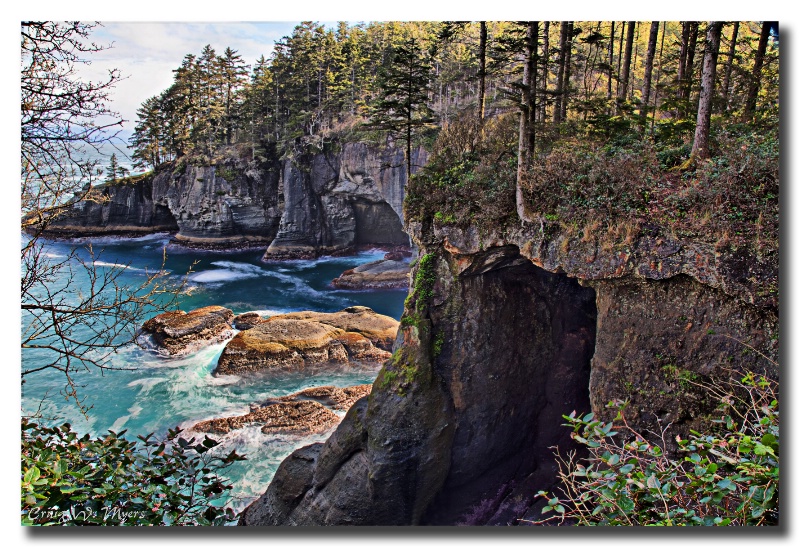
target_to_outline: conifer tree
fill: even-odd
[[[431,67],[416,39],[412,38],[395,48],[392,62],[380,72],[379,79],[380,95],[372,110],[370,126],[386,130],[405,143],[406,168],[409,179],[412,171],[411,159],[412,139],[422,129],[429,126],[434,120],[431,109],[428,105],[428,95],[430,91]]]

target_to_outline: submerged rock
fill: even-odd
[[[231,323],[234,316],[232,310],[219,306],[208,306],[187,312],[182,311],[166,312],[158,315],[145,322],[142,327],[142,331],[149,336],[157,351],[172,356],[184,354],[204,346],[223,341],[233,336],[234,332]]]
[[[194,430],[207,433],[225,434],[235,429],[239,429],[250,424],[259,424],[263,433],[282,433],[305,434],[317,433],[329,429],[341,419],[332,410],[347,410],[359,399],[369,394],[372,386],[367,384],[342,388],[331,386],[325,386],[310,388],[297,393],[269,400],[260,404],[253,405],[250,412],[244,415],[220,418],[203,421],[193,426]]]
[[[238,333],[228,344],[221,354],[215,373],[229,374],[275,368],[301,368],[305,366],[330,362],[346,363],[355,361],[378,363],[388,358],[400,322],[386,316],[378,314],[369,308],[361,306],[353,306],[337,313],[298,312],[275,316],[257,323],[251,328]]]
[[[357,290],[370,289],[405,288],[409,287],[410,266],[408,262],[392,259],[383,259],[362,265],[344,272],[337,278],[332,281],[332,285],[337,288]]]

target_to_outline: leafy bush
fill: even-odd
[[[457,119],[443,128],[439,134],[427,165],[411,178],[406,189],[406,200],[404,206],[407,218],[420,221],[435,221],[442,224],[498,223],[515,214],[514,197],[516,174],[516,152],[517,124],[515,115],[503,115],[487,119],[482,130],[473,111],[467,110]]]
[[[21,492],[23,525],[217,525],[232,521],[235,517],[232,509],[225,506],[220,496],[232,487],[218,473],[243,457],[233,451],[222,457],[213,455],[212,451],[219,443],[207,436],[200,443],[180,437],[181,429],[171,430],[162,442],[151,435],[138,437],[139,442],[126,440],[123,432],[92,438],[88,435],[79,436],[68,423],[50,428],[23,418],[22,423],[22,471]]]
[[[739,382],[710,387],[721,403],[711,431],[704,433],[693,431],[687,439],[676,438],[679,448],[675,457],[664,452],[666,428],[662,429],[660,441],[653,442],[627,425],[624,403],[616,402],[609,405],[618,410],[616,419],[610,424],[595,420],[593,414],[564,416],[568,426],[573,428],[572,438],[587,447],[590,455],[585,462],[577,461],[574,454],[565,457],[557,453],[563,487],[559,497],[539,492],[549,502],[542,513],[555,512],[555,516],[543,520],[584,525],[665,525],[669,526],[716,525],[777,525],[779,513],[779,414],[777,398],[777,383],[749,373]]]

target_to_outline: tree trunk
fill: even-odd
[[[650,95],[652,76],[653,65],[658,38],[659,22],[654,20],[651,24],[645,67],[644,79],[643,83],[641,104],[640,109],[640,123],[643,129],[646,124],[648,105]]]
[[[564,77],[561,107],[561,121],[567,121],[567,109],[569,94],[571,67],[572,35],[574,26],[572,21],[568,23],[567,39],[565,60]]]
[[[662,25],[661,40],[659,51],[659,62],[655,85],[655,90],[653,104],[653,113],[651,121],[651,134],[654,130],[654,126],[657,113],[658,103],[659,82],[662,71],[664,42],[667,24]]]
[[[617,79],[616,94],[618,97],[620,90],[620,84],[621,66],[623,55],[622,56],[625,34],[626,26],[626,22],[623,21],[620,31],[620,38],[619,45],[618,49],[619,53],[617,57],[617,71],[616,69]]]
[[[525,60],[522,85],[522,99],[521,103],[518,157],[518,168],[516,188],[516,206],[519,219],[528,220],[528,216],[525,210],[524,194],[522,188],[523,182],[527,175],[535,149],[535,132],[534,128],[536,67],[538,44],[538,22],[528,22],[525,43]]]
[[[627,90],[630,68],[636,22],[631,20],[628,24],[624,58],[622,65],[620,76],[620,84],[618,90],[616,115],[621,114],[621,108],[627,95]]]
[[[770,32],[770,25],[764,20],[762,27],[752,73],[752,77],[745,105],[744,120],[751,121],[754,115],[757,101],[757,97],[760,87],[761,74],[767,45]]]
[[[611,21],[610,35],[608,51],[608,71],[607,94],[607,101],[610,103],[612,96],[613,63],[614,45],[615,34],[614,33],[614,28],[615,22]]]
[[[545,121],[547,114],[547,104],[546,97],[547,93],[548,75],[549,45],[549,21],[545,21],[543,29],[543,45],[542,60],[541,81],[540,88],[543,94],[539,103],[539,120],[543,122]]]
[[[708,25],[703,63],[703,71],[697,115],[696,129],[691,156],[698,159],[705,159],[710,157],[709,138],[712,100],[714,95],[714,86],[715,82],[717,57],[719,51],[722,22],[711,21]]]
[[[739,22],[737,20],[733,25],[732,33],[730,41],[730,45],[726,62],[722,94],[723,94],[725,110],[728,111],[730,108],[729,97],[730,83],[730,79],[732,71],[733,61],[735,57],[735,52],[739,26]]]
[[[683,74],[679,76],[679,82],[678,97],[684,99],[688,102],[691,93],[695,54],[698,35],[699,22],[687,22],[687,33],[686,56],[683,69]],[[683,107],[679,109],[679,118],[684,119],[687,114],[687,109]]]
[[[554,124],[561,123],[561,106],[563,97],[564,87],[565,59],[565,54],[567,45],[568,21],[562,21],[561,25],[559,45],[559,62],[556,87],[556,94],[553,117]]]
[[[485,115],[485,97],[486,75],[486,58],[487,36],[487,26],[485,21],[481,21],[480,24],[479,61],[479,97],[478,101],[479,109],[479,124],[482,131]]]
[[[635,76],[635,70],[637,65],[638,59],[638,55],[639,37],[641,28],[641,24],[636,24],[636,33],[634,43],[635,44],[631,67],[629,74],[628,88],[629,92],[629,100],[632,104],[634,100]]]

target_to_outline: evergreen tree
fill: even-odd
[[[379,77],[380,95],[372,110],[370,126],[386,130],[404,142],[407,171],[407,175],[410,179],[412,169],[411,160],[412,139],[421,130],[429,126],[434,120],[431,110],[427,103],[431,80],[431,67],[416,39],[412,38],[396,48],[390,65],[382,70]]]
[[[116,154],[112,153],[109,161],[109,165],[106,169],[106,177],[105,181],[112,184],[117,183],[120,167],[117,160]]]

